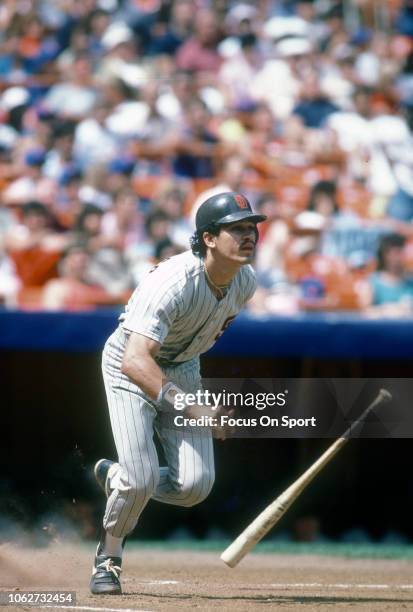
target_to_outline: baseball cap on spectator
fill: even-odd
[[[258,103],[257,101],[250,98],[242,98],[244,99],[236,100],[235,102],[232,109],[233,111],[241,113],[251,113],[255,111],[258,107]]]
[[[0,152],[4,153],[11,150],[16,143],[18,138],[18,132],[8,125],[0,123],[0,147],[1,151]]]
[[[300,213],[295,217],[294,224],[296,228],[303,231],[316,232],[321,231],[325,228],[326,222],[326,218],[318,212],[310,210],[305,210]]]
[[[326,293],[326,288],[324,282],[320,278],[308,276],[301,279],[299,283],[303,299],[304,298],[310,300],[314,299],[318,299],[324,297]]]
[[[64,187],[74,180],[79,180],[83,177],[80,169],[75,166],[69,166],[64,169],[59,178],[59,184]]]
[[[106,193],[98,190],[91,185],[85,184],[81,184],[78,193],[78,197],[81,202],[85,204],[92,204],[104,210],[109,210],[112,204],[112,200],[110,196]]]
[[[4,91],[0,99],[0,108],[4,110],[9,111],[17,107],[22,106],[28,104],[30,99],[30,95],[27,89],[23,87],[18,86],[14,86],[9,88]]]
[[[25,164],[32,167],[41,166],[45,162],[46,154],[45,150],[41,148],[34,148],[27,151],[24,158]]]
[[[52,111],[44,107],[41,106],[36,109],[36,113],[39,120],[42,121],[51,121],[55,119],[56,118],[56,114]]]
[[[309,33],[309,24],[304,19],[294,16],[289,17],[277,16],[268,20],[265,24],[263,30],[265,35],[269,38],[275,41],[288,36],[306,37]]]
[[[294,240],[290,247],[289,252],[292,255],[296,257],[305,257],[308,255],[317,251],[319,247],[319,242],[318,238],[310,236],[303,236],[305,237],[300,237]]]
[[[353,45],[358,46],[367,44],[371,40],[372,36],[372,33],[370,29],[366,28],[359,28],[353,35],[350,39],[350,43]]]
[[[103,35],[101,41],[102,45],[106,51],[110,51],[119,45],[131,41],[133,38],[133,32],[125,23],[121,22],[114,22],[108,26]]]
[[[232,7],[228,12],[225,18],[225,22],[228,27],[237,26],[242,22],[246,20],[252,20],[256,17],[258,12],[256,7],[250,4],[244,3],[239,3]]]
[[[240,40],[236,37],[229,37],[220,42],[217,48],[219,55],[225,59],[229,59],[236,56],[239,52],[241,48]]]
[[[108,172],[113,174],[117,174],[130,175],[134,169],[135,163],[134,159],[122,157],[124,158],[116,158],[111,161],[108,166]]]
[[[276,51],[279,57],[287,57],[300,56],[305,55],[312,52],[312,45],[309,39],[304,37],[289,37],[279,41],[276,45]]]

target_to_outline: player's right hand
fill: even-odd
[[[217,420],[217,425],[212,428],[212,434],[214,438],[223,441],[230,437],[234,430],[234,427],[226,423],[222,425],[221,416],[227,416],[231,419],[235,413],[234,409],[228,409],[221,406],[215,411],[215,416]]]

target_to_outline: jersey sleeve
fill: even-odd
[[[155,270],[152,274],[150,273],[139,285],[132,297],[128,306],[123,323],[123,327],[129,331],[141,334],[154,340],[162,344],[167,336],[172,325],[179,313],[179,309],[181,301],[181,294],[180,283],[172,279],[165,279],[164,275],[160,274]]]

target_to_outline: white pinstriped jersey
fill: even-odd
[[[162,362],[173,363],[185,362],[210,349],[226,327],[254,294],[256,287],[255,273],[250,265],[242,266],[232,282],[224,298],[219,301],[210,289],[205,276],[203,260],[187,251],[161,263],[145,276],[135,290],[119,320],[125,332],[135,332],[158,341],[161,345],[157,358]]]

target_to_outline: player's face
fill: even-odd
[[[256,242],[256,223],[245,220],[223,226],[218,236],[214,236],[214,244],[215,254],[224,258],[240,264],[246,264],[251,262],[254,258]]]

